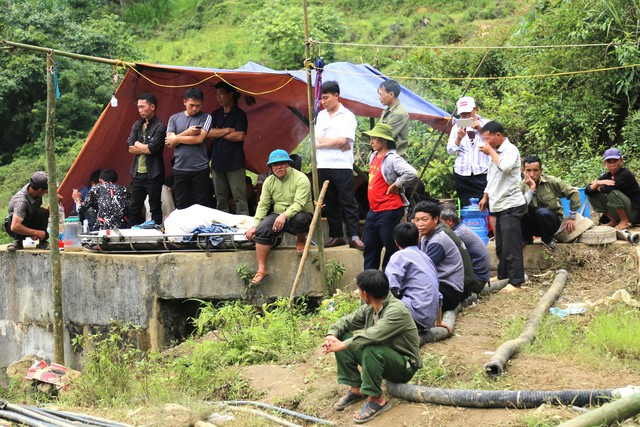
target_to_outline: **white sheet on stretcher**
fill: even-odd
[[[245,215],[236,215],[228,213],[215,209],[209,208],[199,205],[194,205],[188,208],[175,210],[164,220],[165,233],[168,235],[179,235],[190,234],[196,229],[202,227],[207,227],[215,223],[238,228],[238,235],[234,235],[234,240],[246,240],[242,233],[253,226],[253,217]]]

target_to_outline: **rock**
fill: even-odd
[[[11,379],[21,384],[24,389],[28,389],[32,384],[32,380],[26,378],[27,374],[29,370],[33,364],[42,360],[44,360],[35,354],[31,354],[24,356],[19,360],[12,363],[7,367],[6,372],[7,376]]]
[[[194,427],[216,427],[216,425],[206,421],[198,420],[194,425]]]

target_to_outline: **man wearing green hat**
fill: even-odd
[[[251,282],[252,286],[261,284],[268,275],[267,260],[271,248],[279,234],[285,231],[297,235],[296,253],[301,255],[306,242],[306,235],[312,220],[313,208],[310,182],[306,175],[291,167],[293,161],[285,150],[277,149],[270,154],[267,166],[271,168],[272,174],[264,182],[259,202],[254,218],[254,226],[244,233],[246,237],[256,243],[257,271]],[[268,213],[273,204],[273,213]]]
[[[398,250],[393,237],[393,229],[401,220],[405,213],[405,207],[410,204],[404,194],[406,186],[415,184],[417,177],[417,172],[407,161],[396,153],[392,127],[384,123],[377,123],[374,128],[364,134],[370,136],[370,142],[373,152],[369,159],[368,197],[370,209],[366,217],[364,234],[365,238],[364,259],[364,269],[380,269],[381,249],[385,247],[385,255],[382,265],[383,271],[386,266],[392,254]]]

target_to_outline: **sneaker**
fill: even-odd
[[[23,241],[21,240],[15,240],[15,241],[8,245],[7,247],[7,251],[11,252],[15,252],[17,250],[22,250],[23,248]]]
[[[46,240],[42,241],[40,241],[36,246],[37,249],[46,250],[50,249],[50,245],[48,241]]]

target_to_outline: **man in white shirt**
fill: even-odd
[[[353,148],[357,124],[354,114],[344,107],[339,101],[340,88],[336,81],[327,81],[322,84],[320,101],[324,109],[318,113],[315,126],[315,140],[319,182],[330,181],[326,195],[324,211],[329,227],[329,239],[324,243],[324,247],[332,247],[346,244],[344,239],[342,220],[344,216],[349,240],[349,246],[360,250],[364,250],[364,244],[359,237],[359,225],[358,206],[355,198],[353,168],[354,157]]]
[[[458,123],[454,125],[451,131],[447,145],[447,152],[451,155],[455,155],[454,172],[455,185],[461,207],[470,205],[469,198],[476,198],[481,199],[487,183],[487,169],[490,160],[488,156],[479,150],[479,146],[484,144],[480,130],[488,121],[478,115],[475,101],[472,97],[464,96],[457,101],[457,112],[460,117]]]

